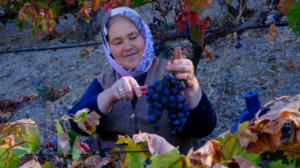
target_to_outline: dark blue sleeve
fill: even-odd
[[[206,95],[202,89],[202,97],[198,104],[194,109],[190,110],[190,115],[187,119],[187,124],[185,125],[185,129],[189,135],[195,138],[202,138],[207,136],[213,131],[215,127],[217,122],[217,118],[214,110],[213,109],[211,104]]]
[[[85,108],[87,108],[91,111],[90,112],[94,111],[98,113],[101,117],[101,121],[102,120],[106,117],[99,109],[97,103],[97,98],[98,96],[103,90],[102,86],[101,86],[97,80],[97,78],[95,78],[92,82],[90,86],[88,88],[86,92],[77,103],[69,112],[69,114],[71,117],[73,113],[73,116],[76,112]],[[80,135],[89,136],[89,135],[80,129],[77,124],[73,120],[69,120],[70,122],[70,124],[73,130],[74,131]]]

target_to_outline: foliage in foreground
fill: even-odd
[[[231,168],[236,167],[246,168],[251,167],[270,167],[274,168],[279,167],[300,167],[300,161],[299,157],[300,151],[300,94],[291,98],[288,96],[276,99],[264,106],[274,103],[270,111],[266,114],[252,121],[239,124],[238,130],[234,133],[228,131],[209,141],[203,146],[195,151],[192,147],[186,156],[178,152],[179,147],[175,147],[170,144],[163,138],[154,134],[143,133],[135,134],[131,139],[128,135],[119,138],[115,144],[124,144],[123,149],[115,148],[111,149],[109,156],[105,159],[91,153],[89,147],[85,144],[79,141],[79,136],[73,131],[64,131],[58,119],[52,122],[56,122],[58,149],[47,139],[43,140],[40,135],[38,124],[29,119],[23,119],[13,122],[0,124],[0,168],[13,168],[19,166],[24,167],[38,167],[49,168],[58,166],[40,158],[41,154],[47,153],[51,153],[62,167],[68,163],[68,167],[129,167],[140,167],[146,163],[148,168],[161,167],[203,167],[223,168],[227,167]],[[88,113],[88,109],[84,109],[77,112],[73,117],[65,116],[60,120],[66,122],[69,118],[78,123],[79,127],[91,135],[95,130],[101,117],[95,112]],[[290,98],[285,101],[279,100],[284,98]],[[150,157],[151,163],[145,161]],[[32,155],[29,160],[28,157],[31,153]],[[148,146],[148,150],[144,148]]]

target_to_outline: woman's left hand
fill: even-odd
[[[179,80],[186,80],[186,83],[187,87],[184,91],[185,96],[187,100],[187,103],[192,107],[190,108],[196,107],[196,106],[202,97],[202,93],[201,88],[195,76],[194,71],[194,67],[192,61],[188,59],[183,59],[181,52],[181,48],[176,46],[174,54],[175,56],[175,60],[171,61],[170,60],[167,64],[166,70],[169,71],[176,71],[177,73],[176,78]]]

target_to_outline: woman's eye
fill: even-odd
[[[132,39],[136,39],[137,37],[138,36],[131,38]]]

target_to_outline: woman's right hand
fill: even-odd
[[[135,95],[134,92],[134,90],[136,94],[139,99],[142,95],[142,92],[138,83],[133,77],[129,76],[124,76],[126,77],[123,77],[114,83],[109,89],[109,96],[111,101],[115,103],[119,101],[133,100]]]

